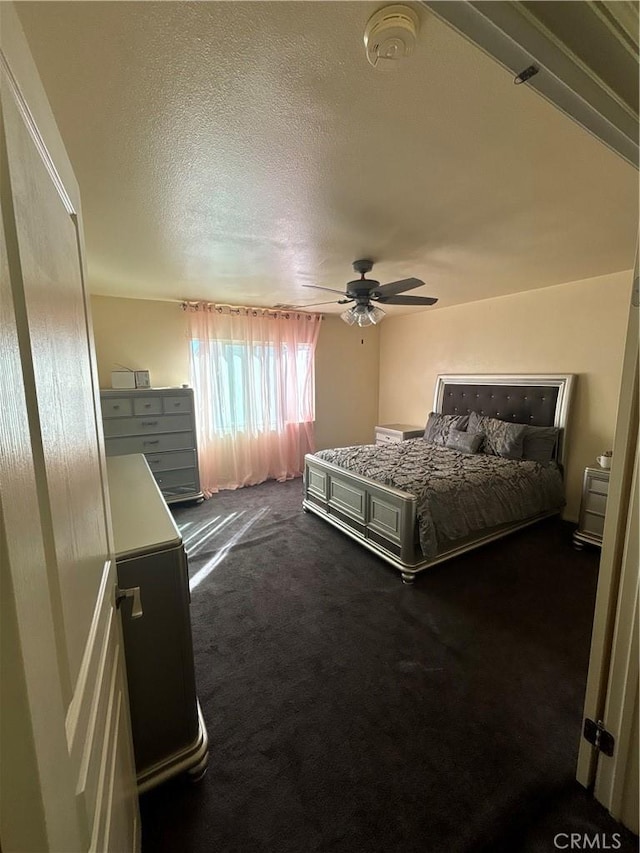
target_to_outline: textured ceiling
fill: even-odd
[[[366,20],[382,4],[365,2],[17,3],[17,8],[81,186],[91,292],[102,294],[160,299],[199,298],[249,305],[309,304],[326,297],[303,287],[304,283],[340,288],[352,277],[351,260],[369,256],[377,262],[372,275],[383,282],[406,276],[422,278],[428,286],[411,294],[438,296],[442,306],[571,281],[632,268],[637,230],[637,172],[524,85],[514,86],[511,75],[420,6],[421,30],[413,57],[387,73],[366,63],[362,39]]]

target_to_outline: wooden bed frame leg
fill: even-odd
[[[411,572],[401,572],[403,584],[412,584],[415,579],[415,573]]]

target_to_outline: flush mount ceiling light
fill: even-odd
[[[396,66],[399,61],[411,55],[415,44],[419,25],[419,18],[415,11],[407,6],[399,5],[392,5],[384,8],[375,13],[369,20],[365,28],[364,41],[367,58],[370,64],[376,68],[387,68]]]

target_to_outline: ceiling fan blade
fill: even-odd
[[[345,292],[326,287],[313,285],[309,285],[305,284],[304,287],[316,289],[320,289],[331,292],[341,294],[339,295],[346,296]]]
[[[426,297],[395,295],[390,296],[372,297],[373,300],[381,304],[417,306],[423,305],[434,305],[439,299],[431,297]]]
[[[336,300],[332,300],[325,302],[308,304],[303,306],[296,306],[302,308],[314,307],[322,305],[331,304],[343,304],[348,302],[355,301],[349,297],[344,299]]]
[[[407,278],[375,287],[375,293],[381,296],[390,296],[398,294],[424,285],[426,283],[416,278]]]

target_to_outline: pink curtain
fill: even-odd
[[[210,495],[219,490],[258,484],[268,479],[283,481],[302,475],[305,453],[314,451],[314,357],[321,315],[241,308],[203,303],[183,303],[189,313],[191,346],[191,382],[194,389],[201,483],[204,493]]]

